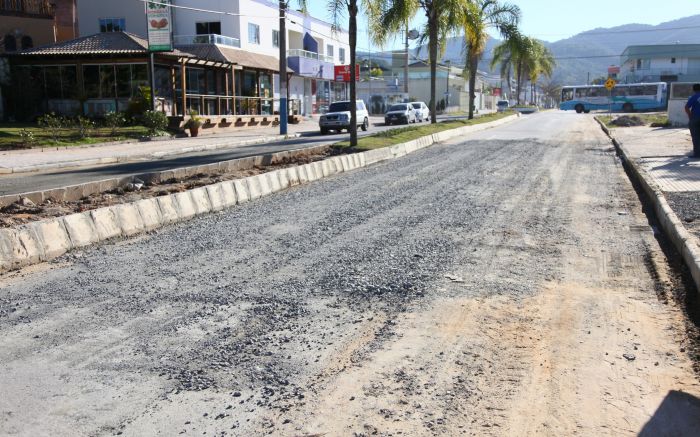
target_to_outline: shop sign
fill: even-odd
[[[349,65],[343,65],[339,66],[334,66],[334,74],[336,82],[350,82],[351,70]],[[360,68],[359,64],[356,64],[356,81],[359,81],[360,77]]]
[[[171,0],[159,0],[157,1],[149,1],[145,2],[148,32],[149,51],[172,51],[172,27]]]

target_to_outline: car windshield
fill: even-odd
[[[398,105],[393,105],[390,107],[390,111],[404,111],[407,109],[407,105],[403,104],[396,104]]]
[[[508,102],[506,101],[500,101],[496,104],[499,106],[508,106]]]
[[[350,111],[350,102],[335,102],[330,105],[328,112],[343,112]]]
[[[412,104],[413,108],[418,109],[422,108],[421,107],[421,104],[419,103],[414,103]]]

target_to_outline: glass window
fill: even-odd
[[[241,95],[254,97],[258,96],[257,87],[257,76],[255,72],[249,71],[244,71],[242,81]]]
[[[17,43],[16,38],[12,35],[11,34],[7,34],[3,39],[4,48],[6,52],[13,52],[17,50]]]
[[[196,34],[200,35],[213,34],[221,35],[221,22],[197,22],[196,25]]]
[[[332,57],[334,56],[334,46],[330,44],[328,44],[327,47],[327,51],[326,55]]]
[[[100,32],[104,33],[105,32],[119,32],[126,31],[125,18],[100,18],[99,20]]]
[[[117,65],[116,68],[117,97],[122,98],[129,98],[132,96],[131,75],[131,65]]]
[[[113,65],[104,65],[100,67],[99,73],[100,75],[100,98],[114,98],[116,90],[115,70]]]
[[[87,65],[83,67],[83,79],[85,86],[85,94],[88,99],[100,99],[100,67],[97,65]]]
[[[215,95],[216,93],[216,79],[215,72],[212,70],[206,70],[206,86],[207,94],[211,95]]]
[[[562,90],[562,101],[569,101],[573,100],[574,94],[574,89],[568,88],[569,89],[566,88]]]
[[[33,48],[33,39],[29,36],[26,35],[21,38],[21,46],[22,50]]]
[[[60,66],[59,69],[61,80],[61,90],[63,99],[74,99],[78,98],[77,70],[77,66]]]
[[[345,49],[343,48],[339,48],[339,60],[340,64],[345,64]]]
[[[46,88],[46,97],[50,99],[58,99],[62,98],[61,87],[60,72],[58,66],[52,66],[50,67],[44,67],[44,84]]]
[[[259,26],[257,25],[252,23],[248,23],[248,39],[249,43],[254,44],[260,44],[260,35]]]
[[[279,31],[277,30],[272,30],[272,35],[273,47],[278,48],[280,43],[279,40]]]

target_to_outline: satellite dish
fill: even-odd
[[[408,32],[408,38],[412,40],[418,39],[420,35],[419,32],[415,29],[413,29]]]

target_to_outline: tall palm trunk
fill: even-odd
[[[350,55],[350,108],[351,116],[349,132],[350,132],[350,147],[356,147],[358,142],[357,129],[357,112],[356,103],[357,99],[356,84],[356,53],[357,31],[357,14],[358,10],[357,5],[357,0],[350,0],[348,4],[349,16],[349,33]]]
[[[475,94],[476,80],[478,64],[478,56],[472,55],[471,49],[470,48],[469,61],[469,106],[468,119],[474,119]]]
[[[426,14],[428,19],[429,35],[430,74],[431,78],[430,88],[431,98],[430,104],[431,118],[431,123],[436,124],[437,120],[436,107],[437,109],[436,88],[437,61],[438,53],[438,23],[435,4]]]
[[[517,84],[516,85],[517,101],[517,105],[520,105],[521,101],[520,100],[521,89],[522,79],[522,60],[519,60],[517,64],[516,73],[516,80]]]

